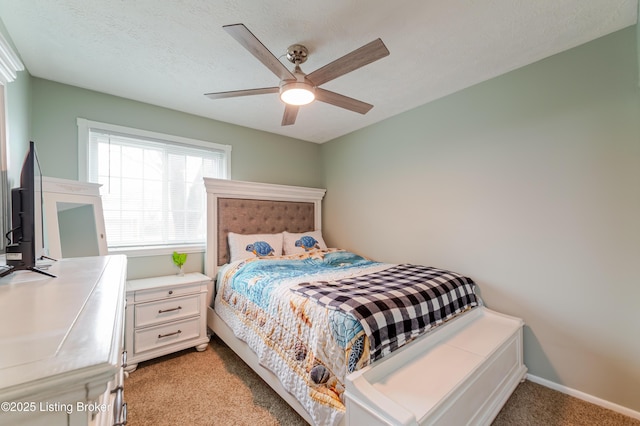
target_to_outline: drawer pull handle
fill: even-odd
[[[164,334],[166,335],[159,334],[158,337],[159,339],[162,338],[168,337],[182,333],[181,332],[181,330],[179,330],[177,331],[172,333]]]
[[[113,424],[113,426],[123,426],[127,425],[127,404],[125,401],[121,406],[120,416],[121,418],[120,419],[116,418],[114,419],[115,421],[120,420],[122,421]]]
[[[163,310],[159,310],[158,313],[159,314],[170,312],[182,309],[181,306],[177,306],[179,307]]]

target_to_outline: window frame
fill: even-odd
[[[155,132],[118,125],[94,121],[82,118],[77,118],[78,136],[78,175],[80,181],[88,182],[88,168],[89,154],[88,149],[90,130],[95,130],[116,133],[178,145],[188,146],[198,148],[213,149],[223,151],[225,157],[223,179],[231,179],[231,153],[232,149],[231,145],[222,144]],[[190,253],[204,252],[206,248],[206,241],[200,244],[166,245],[153,245],[134,247],[108,247],[109,254],[125,254],[130,257],[140,257],[169,254],[175,251]]]

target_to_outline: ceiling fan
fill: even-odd
[[[210,98],[216,99],[273,93],[280,93],[280,98],[285,104],[285,108],[281,126],[294,125],[300,106],[316,100],[330,104],[362,114],[366,114],[371,109],[373,105],[318,87],[325,83],[389,55],[389,51],[379,38],[324,66],[308,74],[303,73],[299,65],[306,61],[309,52],[305,46],[298,44],[291,45],[287,50],[287,59],[295,65],[293,72],[289,71],[243,24],[223,25],[224,30],[229,34],[267,67],[281,80],[279,86],[252,89],[210,93],[204,95]]]

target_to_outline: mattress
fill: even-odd
[[[454,272],[414,265],[403,265],[375,262],[348,251],[329,249],[296,255],[245,259],[222,267],[218,275],[214,309],[223,321],[232,328],[236,336],[247,343],[256,354],[261,364],[276,374],[283,385],[302,405],[316,424],[338,424],[345,413],[345,380],[348,375],[382,359],[421,335],[479,305],[472,280]]]

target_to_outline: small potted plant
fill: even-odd
[[[187,259],[187,253],[178,253],[174,251],[172,257],[174,263],[179,269],[178,276],[184,276],[183,266],[185,263]]]

